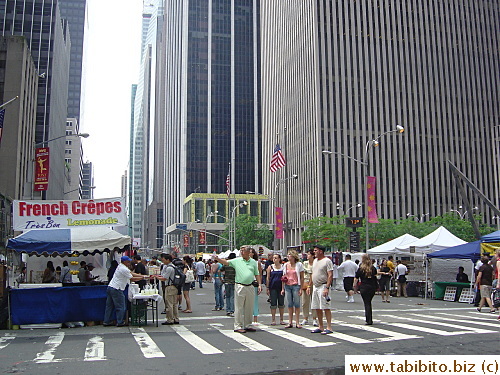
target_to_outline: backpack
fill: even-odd
[[[188,268],[188,269],[185,275],[186,275],[185,283],[190,283],[195,281],[194,272],[192,268]]]
[[[182,287],[183,286],[185,282],[186,276],[179,267],[172,265],[168,265],[171,266],[174,270],[175,272],[173,280],[172,279],[170,280],[171,284],[172,285],[177,287],[178,288]]]

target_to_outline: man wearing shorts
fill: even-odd
[[[338,270],[342,270],[344,278],[343,279],[344,289],[347,295],[346,296],[347,302],[354,302],[354,292],[353,283],[356,273],[358,269],[358,265],[351,260],[351,255],[347,254],[345,257],[345,261],[338,267]]]
[[[311,309],[317,311],[318,324],[318,328],[311,331],[313,333],[329,334],[333,333],[331,323],[331,308],[329,290],[332,285],[333,279],[333,264],[331,260],[324,255],[325,249],[323,246],[318,245],[314,247],[315,258],[313,262],[311,278],[307,289],[307,293],[312,295]],[[327,326],[324,330],[323,319],[323,312],[324,310]]]

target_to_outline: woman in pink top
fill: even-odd
[[[283,286],[282,293],[285,293],[288,303],[289,319],[289,323],[285,328],[293,328],[294,311],[295,315],[296,328],[302,328],[302,326],[299,322],[300,316],[300,297],[302,293],[302,286],[304,282],[304,268],[301,262],[299,262],[299,257],[296,251],[292,250],[288,254],[289,261],[284,265],[283,278]]]

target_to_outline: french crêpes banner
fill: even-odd
[[[112,226],[127,225],[125,201],[124,197],[99,199],[83,200],[62,200],[52,201],[48,200],[38,201],[31,200],[23,201],[14,201],[13,214],[13,229],[16,231],[25,231],[35,229],[51,229],[102,226],[110,227]]]

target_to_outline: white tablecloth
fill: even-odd
[[[139,294],[135,294],[132,296],[132,300],[153,300],[156,302],[162,302],[163,300],[162,296],[158,294],[148,295]]]

